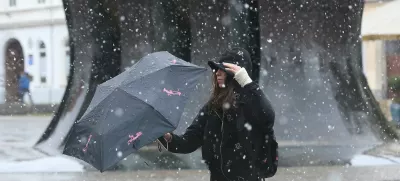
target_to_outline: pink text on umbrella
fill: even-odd
[[[86,152],[88,147],[88,145],[92,137],[92,135],[89,135],[88,141],[87,142],[85,148],[83,148],[83,152]]]
[[[142,132],[138,132],[134,135],[129,135],[128,145],[129,145],[134,141],[138,139],[142,134]]]
[[[166,92],[168,96],[176,95],[180,96],[181,94],[182,93],[178,90],[179,91],[168,90],[165,88],[164,87],[163,92]]]

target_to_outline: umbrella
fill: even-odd
[[[102,172],[110,168],[124,158],[142,147],[151,143],[161,136],[176,129],[181,118],[186,103],[190,93],[195,91],[199,80],[204,76],[206,69],[184,61],[174,56],[167,52],[163,51],[150,54],[144,57],[126,71],[98,86],[90,104],[81,119],[74,123],[67,139],[63,154],[75,157],[84,161],[90,164]]]

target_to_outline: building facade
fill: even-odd
[[[61,0],[2,0],[0,4],[0,104],[15,101],[17,82],[17,76],[22,69],[34,76],[31,85],[31,90],[33,101],[37,104],[47,104],[60,102],[67,84],[67,78],[69,71],[69,57],[68,34],[65,19],[65,15]],[[368,80],[369,85],[377,98],[382,99],[386,98],[387,87],[386,83],[387,75],[387,70],[385,49],[386,41],[363,42],[363,68]],[[364,15],[385,4],[391,1],[381,1],[367,0],[364,9]]]
[[[64,93],[67,83],[67,78],[69,71],[69,56],[68,33],[66,25],[64,9],[61,0],[4,0],[0,2],[0,100],[0,104],[10,102],[16,102],[17,84],[18,86],[17,77],[22,70],[34,76],[30,86],[32,97],[35,104],[55,104],[60,102]]]
[[[376,99],[381,100],[391,99],[390,91],[388,88],[388,78],[395,76],[400,76],[400,68],[399,64],[400,56],[400,41],[396,40],[374,40],[372,41],[363,41],[363,70],[366,77],[370,88],[374,94]],[[392,2],[392,0],[366,0],[364,8],[364,15],[363,13],[364,20],[371,13],[387,4]]]

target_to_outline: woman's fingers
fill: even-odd
[[[227,67],[232,68],[235,66],[236,66],[236,65],[229,63],[224,63],[223,61],[223,65]]]
[[[241,69],[241,67],[234,64],[228,63],[223,63],[223,65],[227,68],[225,68],[226,70],[231,72],[235,74],[237,72]]]
[[[234,73],[233,69],[229,68],[224,68],[228,71]]]

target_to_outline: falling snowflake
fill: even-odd
[[[229,109],[230,108],[230,104],[228,103],[224,103],[223,106],[224,109]]]
[[[244,123],[246,124],[244,125],[247,130],[250,131],[252,130],[252,126],[248,123]]]
[[[284,116],[282,116],[279,120],[280,125],[286,125],[288,122],[288,118]]]
[[[266,69],[262,69],[262,76],[268,76],[268,71]]]
[[[115,113],[115,115],[119,117],[123,116],[124,112],[125,111],[121,108],[116,108]]]
[[[284,131],[284,134],[288,134],[289,132],[286,128]]]
[[[120,151],[118,151],[117,154],[118,157],[122,157],[122,152]]]

